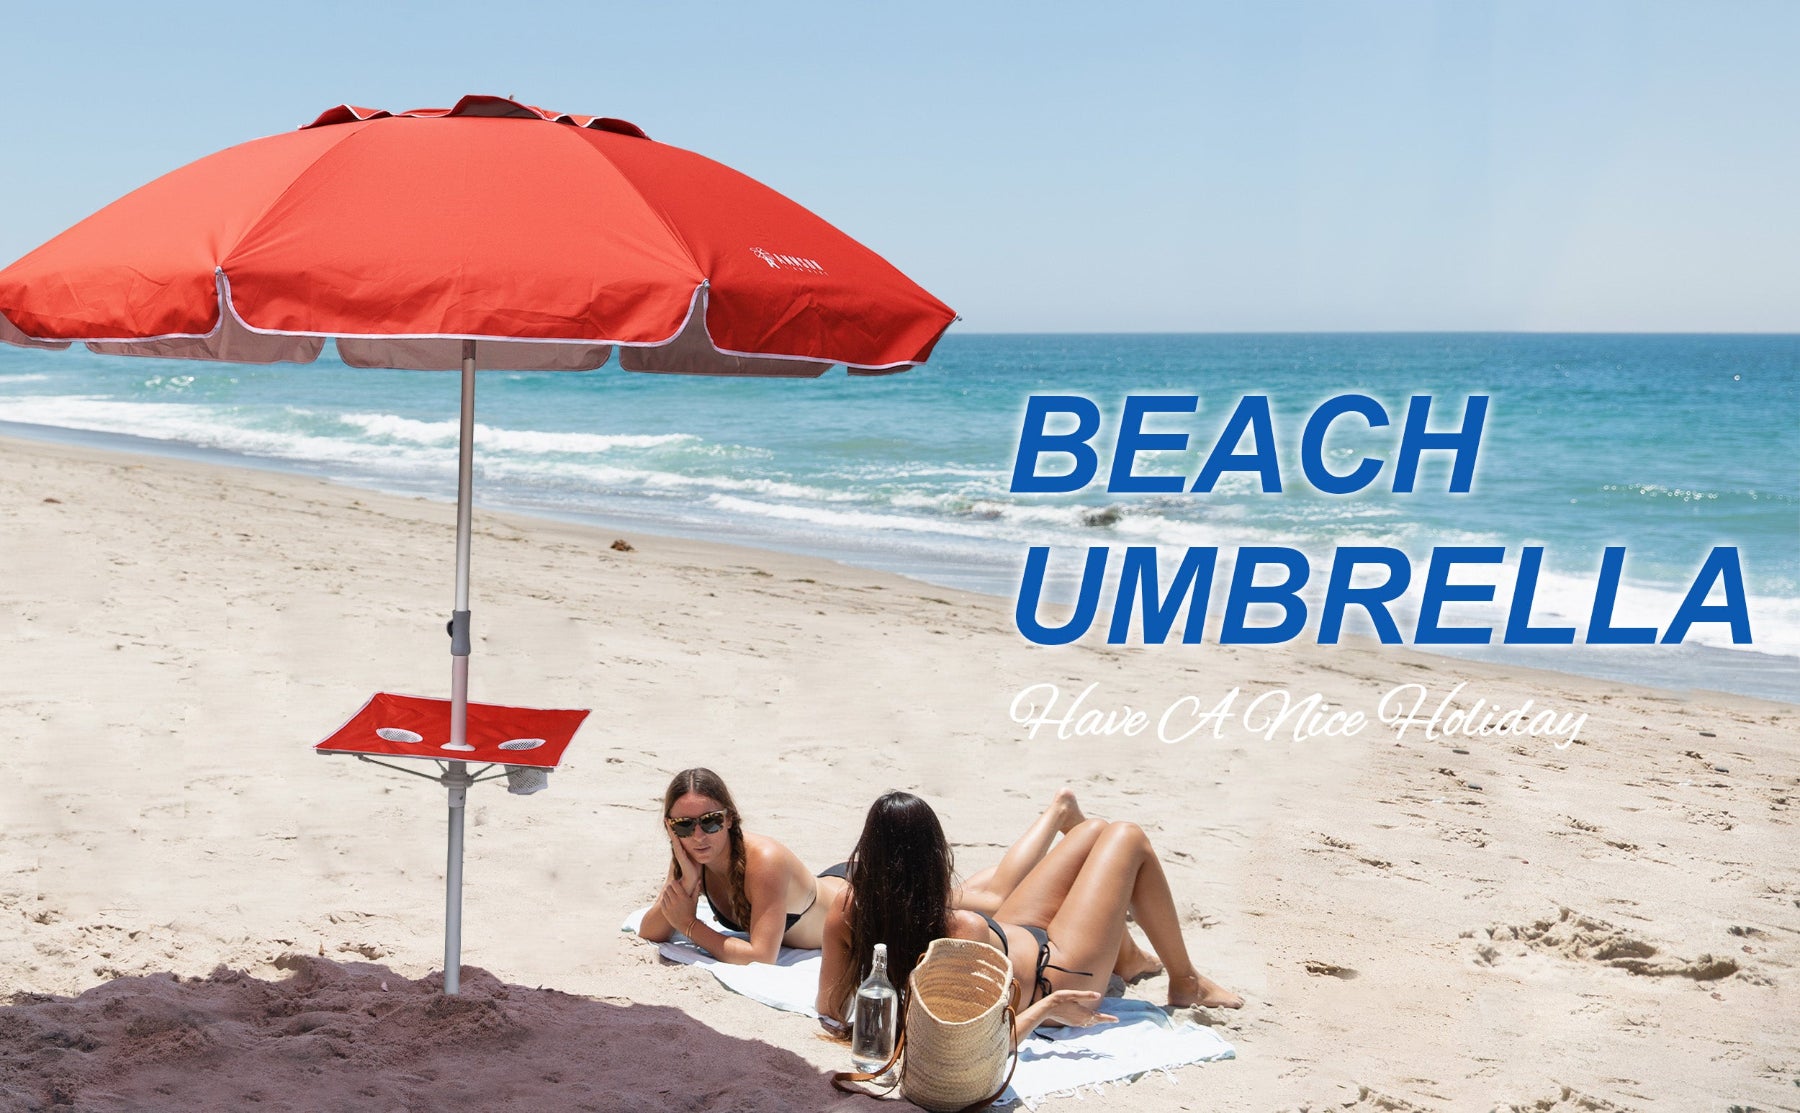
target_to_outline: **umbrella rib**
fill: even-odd
[[[697,273],[701,275],[701,287],[708,285],[711,277],[701,265],[688,239],[658,205],[654,204],[637,183],[618,163],[607,157],[597,145],[586,138],[586,129],[568,127],[571,138],[582,146],[590,155],[603,161],[629,189],[632,195],[647,212],[654,216],[675,243],[679,244],[682,252]],[[645,138],[644,142],[655,142]]]
[[[362,133],[373,121],[359,121],[354,125],[342,125],[351,129],[337,141],[323,147],[301,168],[290,175],[287,182],[269,201],[254,218],[246,223],[244,231],[237,240],[220,253],[220,258],[215,267],[215,272],[224,272],[224,261],[245,240],[249,238],[261,228],[269,215],[319,164]]]

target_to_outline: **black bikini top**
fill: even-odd
[[[733,921],[720,903],[715,901],[706,885],[706,869],[701,865],[701,891],[706,894],[708,902],[712,908],[715,919],[728,930],[747,934],[749,929]],[[787,913],[784,934],[799,922],[817,901],[817,891],[815,887],[813,899],[801,913]]]

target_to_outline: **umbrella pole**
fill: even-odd
[[[452,663],[450,743],[443,748],[455,751],[473,750],[467,739],[468,670],[471,638],[469,604],[474,398],[476,341],[464,339],[462,353],[457,506],[455,602],[450,626]],[[464,843],[464,820],[467,789],[472,782],[464,762],[452,761],[441,779],[448,791],[448,816],[444,956],[444,994],[459,994]]]
[[[463,344],[459,436],[455,601],[450,628],[452,643],[452,676],[451,739],[446,749],[462,751],[474,749],[466,741],[466,716],[470,643],[469,585],[470,577],[472,477],[474,439],[475,341],[466,339]]]

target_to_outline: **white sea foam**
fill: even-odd
[[[361,431],[364,435],[419,444],[455,444],[459,434],[459,425],[456,421],[424,422],[388,414],[346,413],[338,416],[338,420]],[[310,414],[312,412],[297,410],[296,413]]]
[[[598,434],[503,429],[477,422],[474,428],[476,446],[492,450],[528,454],[572,454],[603,453],[622,448],[652,448],[670,445],[698,444],[700,437],[685,433],[654,435]],[[425,422],[390,414],[372,413],[345,413],[337,419],[370,437],[428,445],[455,445],[459,438],[459,424],[454,421]]]
[[[85,396],[55,396],[0,401],[0,420],[96,432],[122,434],[248,455],[316,464],[349,466],[359,470],[401,475],[454,474],[454,457],[437,453],[405,452],[389,447],[315,435],[295,430],[273,430],[235,424],[228,408],[201,404],[162,402],[120,402]]]
[[[544,485],[563,489],[580,488],[602,493],[628,491],[707,494],[724,491],[804,503],[848,503],[866,500],[858,492],[763,478],[683,473],[626,464],[604,464],[587,461],[553,461],[490,455],[478,458],[484,476],[492,479]]]
[[[68,395],[34,397],[0,400],[0,420],[101,432],[118,432],[162,439],[180,439],[185,435],[202,432],[211,427],[205,408],[196,404],[119,402],[96,396]]]
[[[919,517],[868,510],[839,509],[825,506],[767,503],[719,493],[705,500],[708,506],[724,512],[805,524],[850,532],[887,531],[943,534],[962,538],[993,539],[992,533],[974,524],[953,520]]]

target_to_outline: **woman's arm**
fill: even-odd
[[[848,915],[850,894],[847,888],[832,901],[827,913],[823,933],[822,957],[815,1009],[822,1019],[829,1019],[841,1024],[846,1021],[844,1007],[849,995],[848,983],[853,979],[855,970],[850,953]]]
[[[686,924],[677,923],[676,928],[719,960],[736,966],[756,962],[772,963],[777,959],[786,927],[786,896],[787,880],[781,847],[769,840],[757,839],[746,845],[745,895],[751,909],[748,940],[720,932],[702,922],[690,911]]]
[[[695,911],[701,880],[700,872],[673,835],[666,832],[672,851],[671,863],[665,877],[665,886],[640,923],[639,936],[651,942],[666,942],[679,930],[686,934],[683,926],[696,921]]]
[[[1098,1007],[1103,995],[1096,991],[1057,990],[1016,1014],[1014,1025],[1014,1041],[1021,1041],[1040,1025],[1051,1022],[1071,1027],[1083,1027],[1117,1021],[1116,1016],[1099,1012]]]
[[[661,901],[652,905],[641,920],[638,931],[640,937],[648,941],[659,943],[668,941],[674,934],[675,929],[661,911]]]

